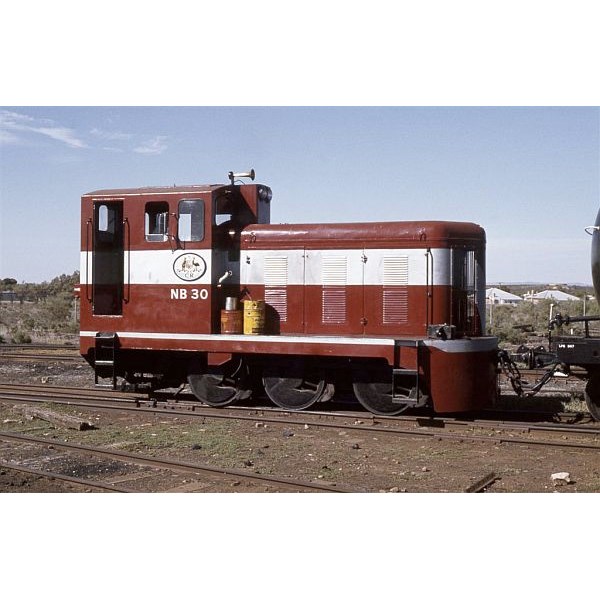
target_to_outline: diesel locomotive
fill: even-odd
[[[369,412],[393,416],[412,406],[429,406],[437,413],[463,412],[492,406],[497,392],[497,338],[485,335],[485,232],[479,225],[464,222],[407,221],[321,224],[270,224],[271,188],[254,182],[254,171],[230,174],[227,184],[97,190],[81,197],[80,352],[94,369],[97,383],[115,386],[119,380],[156,389],[188,385],[200,402],[219,407],[265,392],[270,400],[284,409],[299,410],[332,398],[336,390],[350,390]]]

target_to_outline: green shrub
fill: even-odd
[[[536,303],[525,301],[515,305],[497,305],[486,307],[487,317],[486,321],[488,334],[497,336],[501,342],[517,344],[528,344],[528,338],[532,335],[543,337],[547,336],[551,309],[553,318],[558,312],[565,316],[580,316],[583,312],[583,302],[558,302],[550,300],[542,300]],[[594,300],[586,300],[586,315],[598,314],[598,303]],[[579,334],[584,330],[578,323],[569,326],[568,332],[572,329],[574,334]],[[587,289],[578,290],[566,289],[570,293],[576,293],[582,297],[591,290]],[[507,285],[507,290],[520,295],[528,290],[511,288]]]
[[[32,338],[26,333],[19,330],[12,334],[11,339],[13,343],[18,344],[28,344],[32,343]]]

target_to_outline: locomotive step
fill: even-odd
[[[399,369],[395,368],[392,372],[392,404],[406,405],[412,407],[418,407],[423,405],[428,401],[428,396],[422,393],[419,386],[419,369]],[[408,394],[404,393],[397,393],[398,390],[396,386],[399,385],[398,379],[408,377],[414,382],[414,387],[411,388]]]
[[[393,375],[413,375],[415,376],[419,374],[419,370],[400,369],[402,368],[398,369],[393,369]]]

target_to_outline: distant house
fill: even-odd
[[[528,301],[535,303],[541,300],[553,300],[557,302],[572,301],[580,301],[579,297],[563,292],[559,290],[546,290],[536,293],[529,293],[524,295],[523,298]]]
[[[486,290],[486,304],[490,305],[493,304],[517,304],[523,301],[521,297],[498,288],[490,288]]]

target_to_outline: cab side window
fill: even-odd
[[[179,202],[178,215],[178,237],[180,241],[187,242],[203,241],[204,237],[204,201],[199,199],[186,199]]]
[[[146,204],[145,211],[145,237],[146,241],[157,242],[163,242],[168,240],[168,224],[169,210],[168,203],[164,202],[151,202]]]

